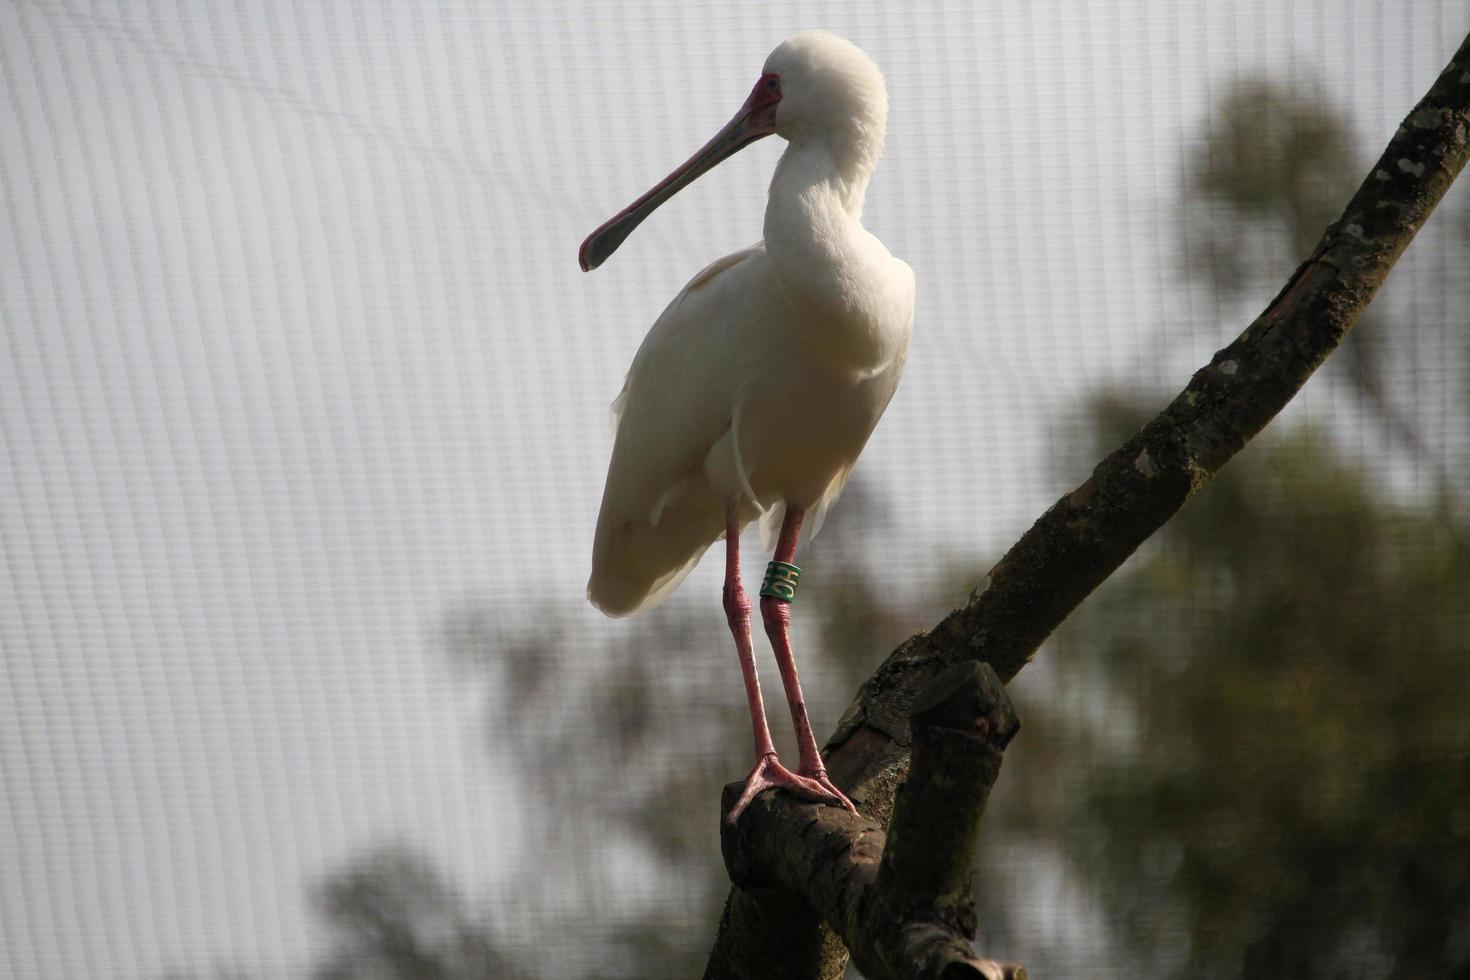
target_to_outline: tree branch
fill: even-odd
[[[785,794],[764,794],[745,811],[736,827],[722,821],[722,849],[731,879],[758,903],[751,911],[779,933],[783,960],[779,969],[763,962],[713,961],[706,977],[809,977],[829,944],[815,931],[805,938],[791,935],[790,922],[806,920],[803,909],[821,909],[829,934],[843,941],[868,980],[916,978],[1026,980],[1022,968],[977,957],[970,943],[977,925],[970,885],[971,865],[983,808],[1000,768],[1001,754],[1019,726],[1004,685],[989,665],[968,661],[945,670],[917,699],[910,720],[915,733],[913,765],[899,793],[888,838],[872,819],[834,807],[811,807]],[[742,789],[739,783],[726,786],[721,808],[728,812]]]
[[[909,721],[914,736],[909,774],[898,791],[871,904],[878,928],[865,931],[860,941],[847,943],[860,970],[869,978],[913,976],[997,980],[1025,979],[1024,969],[977,958],[970,943],[978,927],[971,890],[971,869],[985,805],[1000,769],[1002,753],[1020,727],[1004,685],[989,664],[969,660],[948,668],[917,697]]]
[[[950,665],[966,660],[986,661],[1008,682],[1059,624],[1283,408],[1344,337],[1470,157],[1470,40],[1468,36],[1422,101],[1410,112],[1342,214],[1259,317],[1205,366],[1158,416],[1095,467],[1092,476],[1050,508],[988,573],[966,603],[931,630],[904,642],[864,684],[827,747],[828,772],[869,818],[865,847],[892,814],[895,791],[909,767],[909,712],[919,691]],[[776,886],[750,891],[736,878],[706,976],[841,977],[844,954],[813,911],[780,885],[796,889],[805,857],[789,850],[769,856]],[[768,794],[747,813],[752,836],[780,835],[780,825],[818,826],[833,819],[823,809]],[[841,890],[806,897],[828,922],[842,921]],[[810,969],[781,972],[789,942],[811,951]],[[767,930],[779,905],[780,936]]]

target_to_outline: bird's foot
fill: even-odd
[[[806,778],[820,787],[828,793],[831,798],[831,802],[841,806],[856,815],[857,811],[856,807],[846,795],[831,782],[825,769],[820,764],[810,770],[805,766],[798,766],[798,773],[800,778]]]
[[[825,770],[819,770],[816,778],[791,772],[782,765],[773,751],[761,756],[747,778],[741,795],[726,817],[726,821],[733,826],[746,808],[760,793],[768,789],[784,789],[802,799],[842,806],[856,813],[851,801],[827,779]]]

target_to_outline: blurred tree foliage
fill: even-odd
[[[468,912],[458,895],[421,857],[398,847],[385,847],[372,852],[314,886],[312,898],[317,911],[331,930],[335,947],[313,971],[316,980],[515,980],[518,971],[496,950],[494,939]]]
[[[1358,325],[1335,378],[1351,383],[1358,405],[1412,456],[1397,461],[1429,470],[1439,498],[1394,501],[1365,475],[1364,461],[1333,448],[1333,433],[1277,426],[1268,431],[1077,612],[1042,654],[1038,680],[1054,688],[1038,703],[1020,702],[1026,727],[1007,761],[1011,806],[990,822],[981,867],[1006,867],[1009,850],[1064,855],[1063,879],[1081,882],[1117,965],[1102,972],[1163,977],[1470,977],[1470,643],[1470,550],[1464,513],[1450,504],[1465,463],[1423,437],[1419,384],[1390,387],[1393,359],[1423,343],[1433,358],[1453,323],[1394,324],[1381,309]],[[1351,189],[1353,166],[1346,125],[1321,101],[1268,82],[1244,81],[1223,100],[1194,159],[1184,222],[1201,283],[1220,299],[1269,283],[1304,257]],[[1130,435],[1150,413],[1134,392],[1095,405],[1096,439],[1079,457],[1095,459]],[[1024,913],[981,891],[999,943],[1016,943]],[[1466,419],[1438,420],[1463,440]],[[1467,378],[1451,366],[1444,375],[1464,391]],[[1464,282],[1440,285],[1451,298]],[[1026,960],[1025,946],[1003,951]]]
[[[1056,676],[1084,678],[1090,709],[1048,710],[1066,699],[1023,708],[1027,727],[1007,768],[1025,786],[1005,818],[1034,846],[1060,848],[1103,910],[1126,957],[1142,975],[1162,977],[1452,977],[1470,972],[1470,714],[1464,709],[1470,692],[1470,547],[1430,509],[1381,501],[1367,485],[1354,462],[1335,453],[1321,435],[1300,430],[1249,450],[1060,631],[1049,652]],[[1100,405],[1101,446],[1114,446],[1142,420],[1130,401]]]
[[[1187,198],[1191,220],[1185,223],[1187,253],[1205,262],[1189,270],[1222,292],[1235,293],[1254,287],[1263,275],[1279,283],[1290,269],[1306,258],[1329,222],[1335,220],[1361,177],[1346,121],[1319,97],[1299,93],[1270,79],[1245,79],[1232,86],[1207,120],[1203,140],[1188,163],[1191,185]]]

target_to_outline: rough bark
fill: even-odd
[[[908,772],[911,740],[908,715],[920,691],[950,665],[966,660],[986,661],[1005,682],[1016,676],[1057,626],[1283,408],[1344,337],[1470,157],[1470,42],[1468,36],[1422,101],[1410,112],[1339,218],[1260,316],[1204,367],[1160,414],[1096,466],[1088,480],[1053,504],[987,574],[962,608],[900,646],[864,684],[826,748],[829,773],[875,828],[888,826],[896,790]],[[798,894],[777,884],[752,890],[736,879],[710,960],[708,976],[838,978],[846,955],[829,930],[840,894]],[[767,818],[793,825],[812,820],[817,808],[763,799],[761,834],[780,832]],[[745,881],[794,881],[775,866],[797,868],[822,857],[785,852],[766,855],[772,866],[742,873]],[[809,965],[783,973],[783,957],[795,947],[809,952]]]
[[[824,958],[831,940],[814,931],[804,937],[791,926],[805,921],[804,909],[820,909],[828,935],[842,941],[868,980],[911,978],[1025,980],[1024,969],[977,957],[971,943],[977,924],[970,886],[972,857],[984,806],[1000,768],[1001,754],[1019,727],[1003,683],[988,665],[970,661],[948,668],[918,698],[909,720],[915,735],[912,767],[897,798],[889,835],[872,819],[835,807],[808,807],[786,794],[766,793],[748,808],[734,828],[722,821],[722,848],[730,876],[750,898],[752,909],[785,945],[780,965],[734,960],[712,965],[707,977],[774,976],[840,976],[844,957]],[[722,809],[731,807],[741,790],[739,783],[726,787]]]

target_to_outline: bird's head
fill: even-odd
[[[886,125],[887,99],[884,79],[876,64],[856,45],[827,31],[805,31],[786,40],[773,51],[765,63],[763,79],[774,77],[782,95],[775,113],[775,132],[792,142],[819,141],[829,145],[838,155],[858,154],[876,156],[882,145]]]
[[[876,65],[854,44],[825,31],[806,31],[787,39],[772,52],[748,98],[730,121],[703,148],[670,175],[588,236],[579,250],[579,263],[585,272],[598,267],[647,216],[685,186],[735,152],[768,135],[778,134],[795,143],[823,141],[843,165],[865,168],[870,172],[882,145],[887,107],[883,78]]]

